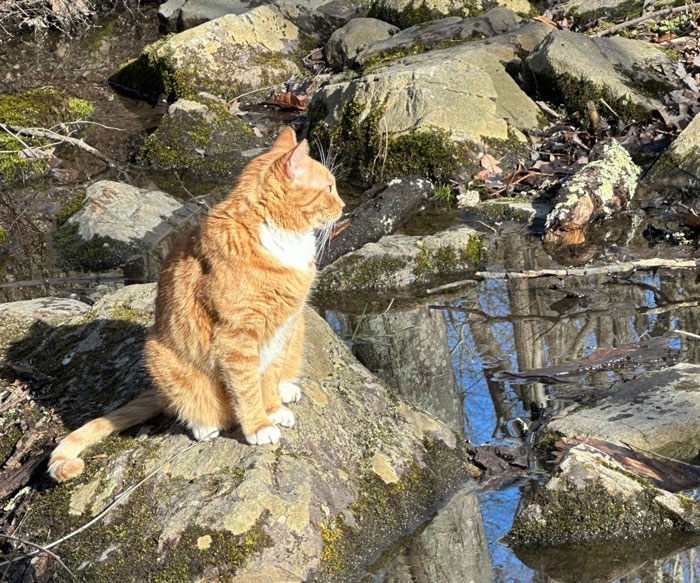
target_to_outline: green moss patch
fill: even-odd
[[[66,266],[91,271],[105,271],[122,264],[137,252],[138,248],[123,242],[114,240],[108,237],[96,236],[85,242],[78,234],[79,225],[74,223],[61,225],[54,233],[54,243],[62,263]]]
[[[239,152],[251,148],[254,144],[253,134],[249,127],[228,111],[224,104],[212,101],[205,101],[207,113],[191,112],[178,112],[177,114],[164,116],[157,130],[146,139],[139,156],[139,160],[160,172],[179,171],[186,171],[198,177],[229,177],[238,173],[245,163]]]
[[[92,105],[86,101],[69,95],[59,88],[45,87],[14,95],[0,94],[0,123],[16,126],[49,128],[61,123],[75,122],[89,118],[93,111]],[[0,185],[26,181],[46,174],[50,168],[42,152],[49,143],[47,139],[24,136],[16,136],[0,131]]]

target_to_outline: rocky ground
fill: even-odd
[[[685,258],[696,249],[699,218],[700,161],[698,8],[666,2],[569,0],[536,5],[523,0],[273,0],[169,0],[138,15],[143,42],[113,50],[98,37],[89,41],[88,82],[66,81],[65,72],[52,72],[54,83],[32,83],[32,73],[8,67],[0,97],[0,246],[5,253],[40,240],[66,275],[105,274],[122,281],[153,281],[174,235],[222,197],[246,161],[266,147],[282,125],[291,123],[344,182],[353,210],[339,226],[314,294],[316,304],[411,301],[455,280],[483,279],[503,231],[518,222],[545,241],[549,255],[568,266],[600,258],[600,248],[659,246]],[[147,382],[138,364],[142,335],[150,317],[153,287],[129,286],[90,305],[106,291],[2,305],[4,365],[0,434],[5,526],[22,529],[30,540],[57,539],[109,506],[112,497],[145,477],[143,485],[96,526],[61,546],[67,570],[46,555],[12,565],[10,580],[59,580],[73,569],[85,580],[182,580],[252,576],[321,581],[349,580],[397,535],[416,522],[461,481],[479,474],[467,447],[437,419],[414,408],[358,364],[319,318],[309,311],[312,332],[300,422],[279,448],[251,451],[232,438],[189,447],[187,437],[167,422],[112,440],[92,454],[85,476],[75,484],[55,488],[39,477],[44,453],[64,430],[135,393]],[[512,529],[511,544],[524,547],[698,530],[697,505],[664,483],[645,483],[608,451],[585,442],[568,448],[555,475],[532,499]],[[596,438],[688,461],[695,456],[696,367],[681,363],[652,378],[610,389],[595,402],[542,426],[542,439]],[[70,12],[33,1],[38,12],[19,20],[0,9],[0,21],[16,41],[54,25],[69,34],[107,20],[115,6],[83,3]],[[139,99],[148,111],[119,139],[104,114],[119,94]],[[563,537],[562,515],[569,513],[591,526]],[[40,210],[30,197],[50,192]],[[128,553],[147,571],[133,571]],[[127,3],[120,14],[143,7]],[[213,185],[203,195],[192,186]],[[28,0],[12,0],[27,10]]]

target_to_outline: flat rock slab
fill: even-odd
[[[545,98],[561,103],[574,110],[586,113],[588,100],[594,102],[604,116],[602,98],[623,120],[644,119],[662,104],[659,98],[661,93],[673,88],[673,75],[674,63],[669,56],[649,43],[620,37],[598,38],[563,30],[553,30],[526,60],[526,68],[534,88]]]
[[[39,320],[47,322],[55,322],[67,319],[85,313],[90,309],[90,305],[81,301],[70,298],[46,297],[13,302],[0,304],[0,318],[22,319],[27,322],[31,322]]]
[[[144,49],[140,57],[126,63],[110,77],[110,84],[152,99],[164,94],[169,99],[194,97],[200,90],[229,97],[285,80],[299,72],[297,51],[300,47],[299,29],[274,7],[259,6],[242,14],[229,14],[153,43]]]
[[[547,424],[547,430],[556,431],[568,436],[581,435],[599,438],[607,441],[635,446],[677,459],[690,459],[696,456],[700,447],[700,425],[697,421],[700,416],[700,366],[683,363],[661,371],[645,374],[633,380],[617,383],[601,394],[594,405],[579,408],[561,419],[555,419]]]
[[[36,493],[35,504],[23,525],[23,538],[36,542],[60,537],[86,523],[125,489],[157,470],[126,500],[93,526],[61,544],[61,558],[86,581],[167,581],[171,583],[205,580],[230,581],[347,581],[377,551],[426,517],[429,508],[476,470],[464,458],[464,445],[449,428],[434,417],[410,405],[359,364],[322,318],[308,309],[306,316],[308,333],[300,403],[292,405],[297,420],[294,428],[285,428],[277,446],[248,446],[236,431],[204,443],[193,442],[180,425],[160,418],[130,433],[114,436],[85,452],[86,471],[73,481],[50,485]],[[58,326],[35,325],[19,333],[1,353],[11,362],[30,361],[52,381],[41,386],[41,412],[54,411],[69,428],[118,405],[149,386],[141,355],[146,326],[151,325],[156,283],[125,288],[100,300],[91,311]],[[33,575],[35,581],[60,581],[66,574],[52,561]],[[61,434],[61,424],[53,417],[51,429]]]

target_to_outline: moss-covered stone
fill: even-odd
[[[54,244],[63,263],[67,266],[74,267],[90,271],[105,271],[111,269],[116,265],[122,264],[134,254],[138,249],[131,245],[105,237],[97,236],[88,241],[84,241],[78,234],[79,226],[76,222],[72,224],[64,224],[57,228],[53,235]]]
[[[425,0],[418,2],[411,2],[400,8],[395,3],[378,0],[369,8],[368,17],[375,18],[395,25],[402,29],[448,16],[459,16],[463,17],[479,13],[482,9],[482,4],[480,0],[468,0],[464,2],[456,2],[449,6],[440,6],[435,2],[429,3]]]
[[[227,107],[222,103],[200,97],[198,102],[182,100],[171,105],[168,115],[163,117],[157,130],[146,139],[139,155],[139,160],[160,172],[185,171],[195,176],[211,178],[229,178],[239,172],[244,164],[240,151],[251,148],[254,144],[253,134],[249,127],[228,111]]]
[[[0,94],[0,123],[15,126],[49,128],[60,123],[70,123],[88,119],[94,110],[89,102],[69,95],[61,89],[54,87],[44,87],[17,94]],[[44,175],[50,170],[45,157],[33,157],[30,147],[40,153],[49,143],[48,139],[25,136],[15,136],[3,131],[0,135],[0,185],[26,181]]]

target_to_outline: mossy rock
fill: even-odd
[[[160,172],[185,171],[195,176],[210,178],[232,178],[243,168],[244,160],[240,152],[255,146],[252,130],[235,115],[229,112],[225,104],[199,97],[200,102],[180,100],[171,105],[167,115],[163,117],[157,130],[146,139],[139,156],[140,161],[151,166],[155,170]]]
[[[196,27],[160,40],[146,47],[140,56],[123,64],[109,79],[110,83],[118,88],[148,99],[155,100],[164,95],[170,102],[180,98],[193,99],[201,90],[218,96],[230,98],[243,93],[283,81],[301,72],[300,64],[306,45],[303,41],[308,38],[292,23],[282,17],[278,11],[268,6],[259,6],[243,14],[229,14]]]
[[[70,123],[88,119],[94,110],[89,102],[69,95],[61,89],[54,87],[44,87],[17,94],[0,94],[0,123],[22,127],[32,127],[49,128],[61,123]],[[42,176],[50,170],[45,157],[33,157],[27,150],[27,146],[34,148],[39,152],[50,142],[46,139],[23,136],[19,139],[3,131],[0,135],[0,150],[8,153],[0,153],[0,185],[26,181]]]
[[[307,347],[302,378],[302,401],[292,406],[298,421],[294,428],[285,428],[279,445],[254,447],[244,444],[238,434],[227,432],[213,442],[193,443],[181,426],[157,418],[146,427],[112,437],[85,452],[86,471],[73,481],[49,485],[34,493],[23,527],[23,539],[39,542],[61,537],[89,520],[126,488],[149,476],[129,498],[89,528],[61,544],[61,559],[84,580],[95,582],[189,582],[195,580],[220,580],[274,573],[260,580],[349,581],[382,548],[408,529],[418,525],[447,493],[478,472],[467,460],[465,444],[441,421],[403,401],[394,391],[363,368],[325,322],[307,310]],[[30,387],[40,401],[35,407],[46,414],[53,410],[52,430],[59,433],[127,400],[150,385],[141,356],[146,327],[152,322],[156,284],[129,286],[100,300],[89,312],[59,325],[37,322],[23,329],[5,345],[0,357],[12,361],[30,361],[52,381]],[[69,575],[54,561],[35,574],[37,582],[69,580]],[[371,460],[383,455],[385,471],[378,472]]]

